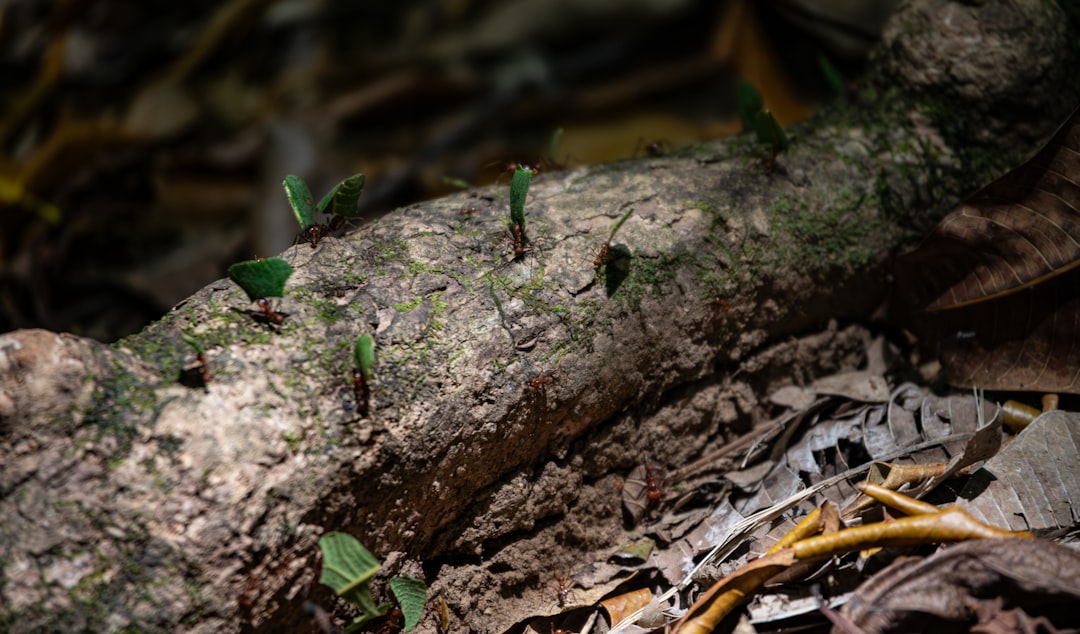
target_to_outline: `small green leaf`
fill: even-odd
[[[228,268],[228,277],[243,289],[251,301],[272,297],[282,297],[285,283],[293,272],[292,266],[287,262],[278,258],[267,258],[262,260],[246,261],[234,264]]]
[[[519,165],[512,178],[510,189],[510,210],[512,223],[521,227],[523,233],[526,228],[525,223],[524,208],[527,194],[533,174],[532,170],[524,168]]]
[[[608,239],[607,244],[609,244],[614,237],[616,233],[634,212],[634,207],[631,207],[613,226]]]
[[[350,535],[339,532],[328,532],[319,539],[318,545],[323,555],[323,562],[319,582],[332,588],[338,596],[345,596],[363,587],[367,587],[366,595],[370,598],[370,590],[369,583],[381,566],[378,561],[360,542]]]
[[[776,151],[782,151],[788,147],[788,139],[783,128],[778,122],[769,110],[761,110],[755,117],[754,124],[758,142],[764,144],[772,146]]]
[[[762,109],[762,100],[760,94],[754,86],[749,81],[741,80],[736,86],[737,106],[738,113],[745,131],[755,130],[755,118]]]
[[[354,347],[354,363],[356,367],[360,369],[365,381],[370,385],[373,380],[374,352],[374,341],[371,335],[366,334],[359,337],[356,341]]]
[[[205,354],[205,350],[198,341],[194,338],[186,334],[181,334],[181,339],[187,343],[199,353],[201,354]]]
[[[405,624],[404,630],[409,631],[415,627],[422,617],[427,600],[427,590],[425,582],[421,579],[414,578],[406,575],[401,575],[390,580],[389,584],[404,616]]]
[[[348,218],[355,216],[358,212],[357,207],[358,200],[362,193],[366,178],[364,174],[358,173],[341,181],[322,198],[317,205],[318,211],[326,214],[342,216]]]
[[[302,231],[315,224],[313,198],[307,185],[298,175],[287,175],[282,183],[291,207]]]
[[[831,63],[829,59],[824,55],[819,55],[818,60],[821,71],[827,83],[835,94],[842,95],[847,91],[847,81],[837,67]]]

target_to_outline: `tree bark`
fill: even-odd
[[[351,532],[386,562],[386,570],[423,576],[450,604],[457,628],[498,632],[551,596],[553,575],[610,546],[622,524],[613,482],[645,459],[678,466],[744,431],[764,415],[759,399],[776,385],[857,364],[862,344],[859,329],[828,324],[864,320],[886,298],[888,257],[920,235],[957,200],[1030,154],[1077,105],[1077,10],[1035,0],[968,3],[923,0],[907,3],[891,22],[856,97],[791,130],[792,146],[766,170],[766,152],[747,137],[719,141],[667,156],[546,174],[534,181],[526,208],[527,253],[515,260],[505,187],[480,190],[403,208],[342,238],[290,248],[283,256],[297,268],[278,307],[289,316],[276,331],[249,318],[244,294],[227,280],[211,284],[139,334],[112,346],[46,331],[16,331],[0,339],[0,623],[12,631],[51,630],[217,632],[311,628],[300,607],[306,595],[329,606],[329,592],[317,585],[317,538],[328,530]],[[351,345],[364,332],[376,336],[377,360],[369,416],[359,416],[351,402]],[[599,274],[592,263],[615,220],[630,207],[634,211],[614,239],[632,254],[622,280],[612,262]],[[193,357],[181,333],[204,345],[212,378],[206,390],[185,388],[175,379]]]

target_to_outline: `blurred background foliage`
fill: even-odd
[[[355,171],[368,174],[360,211],[367,219],[415,201],[441,196],[463,183],[479,185],[497,180],[508,162],[519,161],[549,169],[632,158],[654,142],[663,152],[740,132],[735,86],[743,78],[759,88],[765,104],[785,125],[807,118],[826,100],[843,97],[845,77],[854,77],[895,2],[880,0],[500,0],[420,0],[393,2],[343,0],[194,0],[182,3],[138,3],[115,0],[8,0],[0,9],[0,331],[40,326],[110,341],[138,330],[242,259],[277,254],[292,244],[297,228],[280,185],[285,173],[301,174],[318,194]],[[563,129],[554,157],[549,150],[553,134]]]

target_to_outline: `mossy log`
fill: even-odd
[[[788,131],[792,146],[767,168],[767,151],[743,136],[662,156],[541,175],[528,193],[526,253],[515,258],[505,186],[468,192],[398,210],[341,238],[293,247],[281,255],[297,269],[276,309],[289,315],[280,327],[255,322],[242,292],[228,281],[212,283],[141,333],[111,346],[65,334],[19,330],[0,338],[0,630],[222,632],[312,629],[300,607],[306,596],[329,606],[331,595],[317,584],[317,536],[330,529],[351,533],[386,561],[386,570],[424,576],[447,599],[457,628],[500,632],[538,602],[550,601],[553,573],[611,545],[601,523],[622,527],[613,482],[645,459],[676,466],[745,431],[761,416],[759,397],[773,386],[857,363],[863,341],[847,324],[866,319],[887,295],[887,264],[896,249],[915,240],[953,203],[1034,151],[1078,103],[1077,9],[1042,1],[958,3],[923,0],[907,3],[890,24],[855,97]],[[352,403],[352,348],[359,335],[373,334],[377,356],[366,417]],[[185,334],[202,344],[211,378],[205,389],[184,387],[176,379],[194,357]],[[625,257],[596,270],[593,262],[613,223],[631,206],[635,210],[613,240]]]

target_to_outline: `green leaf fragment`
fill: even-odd
[[[251,301],[266,298],[283,296],[284,285],[293,272],[293,267],[287,262],[278,258],[265,258],[267,259],[240,262],[228,267],[228,277],[243,289]]]
[[[762,109],[763,103],[760,94],[753,84],[742,79],[736,86],[737,106],[738,113],[745,131],[755,130],[755,118]]]
[[[837,67],[831,63],[829,59],[824,55],[819,55],[818,60],[821,71],[828,85],[835,94],[841,95],[845,93],[847,89],[847,81]]]
[[[314,216],[315,209],[312,196],[306,183],[298,175],[287,175],[282,183],[295,216],[302,231],[316,224]]]
[[[631,207],[613,226],[609,235],[607,243],[609,244],[614,237],[616,233],[634,212],[634,207]]]
[[[527,194],[533,174],[532,170],[518,166],[512,178],[510,189],[510,211],[512,224],[520,226],[523,233],[526,228],[524,210]]]
[[[755,115],[754,124],[754,128],[756,132],[758,142],[764,144],[769,145],[778,151],[785,150],[788,146],[788,139],[782,127],[769,110],[762,110]]]
[[[197,340],[189,335],[185,334],[181,334],[181,339],[193,348],[200,354],[205,354],[205,350]]]
[[[373,381],[374,351],[374,341],[371,335],[366,334],[359,337],[354,346],[354,363],[356,367],[360,369],[365,381],[369,384]]]
[[[370,600],[370,581],[381,567],[378,561],[360,542],[350,535],[339,532],[328,532],[319,539],[318,545],[323,555],[323,564],[319,582],[332,588],[338,596],[352,595],[356,590],[367,589],[366,594]]]
[[[415,627],[421,619],[427,600],[427,590],[425,582],[421,579],[414,578],[406,575],[401,575],[390,580],[389,584],[394,595],[399,604],[404,617],[405,625],[404,630],[409,631]]]
[[[359,173],[342,180],[317,203],[318,212],[350,218],[358,214],[357,203],[362,193],[366,178],[365,174]]]

